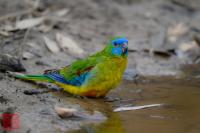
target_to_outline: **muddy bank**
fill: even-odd
[[[2,9],[0,22],[1,28],[1,42],[2,52],[24,57],[29,59],[23,63],[27,65],[27,70],[31,72],[38,72],[47,68],[58,67],[69,64],[77,57],[83,57],[102,49],[110,36],[127,36],[130,42],[129,47],[129,69],[135,69],[139,74],[146,75],[175,75],[179,73],[181,65],[185,64],[198,63],[199,61],[199,42],[194,39],[195,37],[199,38],[199,8],[193,4],[188,4],[184,6],[180,1],[171,1],[153,0],[149,2],[144,0],[140,1],[130,0],[132,1],[97,1],[93,0],[79,1],[64,1],[60,0],[55,2],[53,1],[40,1],[36,3],[30,0],[25,0],[25,2],[18,2],[16,1],[11,4],[9,1],[1,1]],[[63,48],[53,54],[45,44],[44,36],[49,38],[53,41],[57,41],[57,33],[64,33],[65,36],[73,40],[80,48],[84,50],[85,55],[79,55],[76,53],[70,53],[71,50],[63,51]],[[27,20],[27,18],[37,18],[31,26],[19,20]],[[50,66],[38,66],[34,62],[43,61]],[[28,28],[29,30],[26,40],[25,37]],[[37,71],[32,69],[37,66]],[[26,26],[21,26],[22,24],[26,24]],[[12,13],[16,11],[16,15]],[[29,8],[33,10],[28,11]],[[191,3],[196,3],[192,1]]]
[[[68,65],[74,60],[81,58],[100,50],[104,47],[108,39],[112,36],[126,36],[129,40],[129,65],[124,77],[122,85],[107,95],[114,96],[118,98],[139,100],[138,104],[146,103],[158,99],[168,97],[168,93],[175,93],[180,90],[170,92],[164,88],[174,88],[174,86],[168,86],[167,84],[177,83],[178,88],[183,88],[175,81],[164,82],[170,80],[168,78],[161,80],[155,78],[156,82],[139,77],[154,76],[168,76],[183,77],[183,73],[182,66],[189,64],[196,64],[200,62],[200,51],[199,42],[200,28],[199,30],[200,12],[199,7],[194,0],[186,3],[179,0],[153,0],[149,1],[145,0],[110,0],[106,1],[88,0],[83,1],[79,0],[70,0],[66,1],[62,0],[49,0],[45,1],[19,0],[0,0],[0,38],[1,54],[9,54],[18,58],[26,70],[26,73],[41,73],[46,69],[58,68]],[[139,123],[146,120],[146,115],[150,113],[148,112],[141,118],[135,118],[138,113],[131,112],[123,114],[111,113],[116,103],[107,103],[102,99],[83,99],[72,96],[66,93],[49,93],[38,95],[25,95],[23,91],[37,88],[44,89],[41,86],[13,79],[4,72],[0,74],[0,111],[3,112],[9,108],[20,114],[21,122],[21,128],[18,132],[67,132],[71,130],[81,129],[85,132],[103,131],[101,129],[118,132],[131,132],[133,129],[131,124],[135,119]],[[55,105],[63,107],[74,108],[81,111],[88,111],[88,115],[97,112],[108,120],[98,120],[62,119],[57,115],[54,109]],[[135,131],[141,131],[138,127],[142,127],[145,125],[137,125],[136,122],[134,127]],[[68,42],[66,45],[60,42],[58,38],[62,38]],[[151,82],[157,84],[152,86],[150,90],[148,86]],[[194,75],[190,76],[190,82],[193,81]],[[193,84],[187,84],[195,88],[196,82]],[[144,99],[141,99],[140,92],[143,95]],[[109,125],[114,128],[105,128]],[[172,101],[166,99],[167,103]],[[173,100],[177,96],[172,96]],[[131,91],[130,95],[126,94]],[[129,104],[137,104],[133,102]],[[131,120],[128,116],[132,116]],[[193,69],[198,70],[198,67]],[[188,92],[186,88],[184,90]]]

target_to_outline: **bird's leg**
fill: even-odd
[[[57,87],[52,87],[48,88],[49,90],[49,92],[60,92],[64,90],[63,88]]]
[[[107,97],[104,97],[105,102],[113,102],[120,101],[122,99],[118,97],[109,96],[105,96]]]
[[[74,95],[72,96],[79,99],[88,99],[86,96]]]

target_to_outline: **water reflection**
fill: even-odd
[[[74,131],[73,133],[133,133],[200,133],[200,108],[199,104],[200,98],[200,78],[198,78],[200,74],[199,69],[200,67],[194,67],[190,67],[185,70],[186,72],[181,78],[171,77],[147,77],[136,84],[132,82],[123,81],[120,87],[116,90],[112,91],[109,95],[112,96],[121,97],[125,102],[120,102],[106,103],[101,99],[87,99],[79,101],[79,104],[88,110],[97,110],[105,114],[108,118],[106,121],[99,124],[91,124],[82,126],[82,130]],[[113,106],[117,106],[123,104],[133,104],[138,105],[153,104],[156,103],[165,103],[167,106],[162,107],[131,111],[116,113],[112,113]],[[76,101],[78,99],[73,99],[72,101]]]

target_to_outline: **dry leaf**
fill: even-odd
[[[28,52],[24,52],[22,56],[24,60],[25,59],[29,59],[34,57],[34,55],[32,53]]]
[[[198,45],[195,41],[191,41],[189,42],[185,42],[179,45],[178,49],[176,51],[177,56],[182,59],[186,59],[189,58],[190,55],[190,59],[191,61],[191,57],[195,57],[199,53],[200,49]]]
[[[163,105],[165,104],[152,104],[148,105],[139,106],[125,107],[121,107],[114,109],[114,112],[118,112],[125,111],[135,110],[147,108],[154,107],[158,107]]]
[[[43,36],[43,38],[47,47],[51,52],[56,53],[60,51],[59,47],[58,47],[56,42],[45,36]]]
[[[56,39],[59,45],[62,49],[68,49],[69,51],[69,52],[80,55],[84,54],[84,53],[83,49],[79,47],[75,41],[68,37],[63,34],[59,33],[56,34]]]
[[[6,31],[0,31],[0,35],[7,37],[11,35],[11,33]]]
[[[35,18],[25,19],[17,22],[15,28],[16,29],[22,29],[20,30],[24,29],[31,28],[40,24],[44,21],[44,18],[42,17],[38,17],[40,18]]]
[[[66,15],[69,11],[69,9],[63,9],[59,10],[55,12],[55,16],[62,17]]]
[[[178,37],[184,34],[188,31],[188,27],[185,27],[187,26],[182,23],[179,23],[175,25],[170,27],[169,28],[167,32],[168,37],[169,41],[174,42],[176,41]]]
[[[4,25],[2,29],[2,30],[7,31],[7,32],[16,30],[15,26],[11,25]]]
[[[42,48],[35,42],[27,42],[27,45],[37,50],[40,50]]]
[[[46,33],[44,32],[49,32],[51,29],[52,31],[53,25],[47,25],[43,24],[39,26],[36,28],[40,31]]]
[[[185,52],[189,50],[194,50],[199,48],[197,43],[194,41],[193,41],[186,43],[181,43],[183,44],[179,45],[178,50],[179,50],[183,52]]]

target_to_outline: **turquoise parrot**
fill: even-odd
[[[127,65],[128,47],[128,40],[124,37],[115,37],[110,40],[103,50],[84,59],[77,60],[70,65],[64,67],[60,69],[46,70],[43,74],[35,75],[28,75],[30,74],[24,75],[16,74],[15,77],[20,79],[36,81],[45,82],[49,82],[55,84],[63,89],[63,90],[75,95],[85,96],[90,97],[104,97],[109,91],[117,86],[120,82],[125,69]]]

